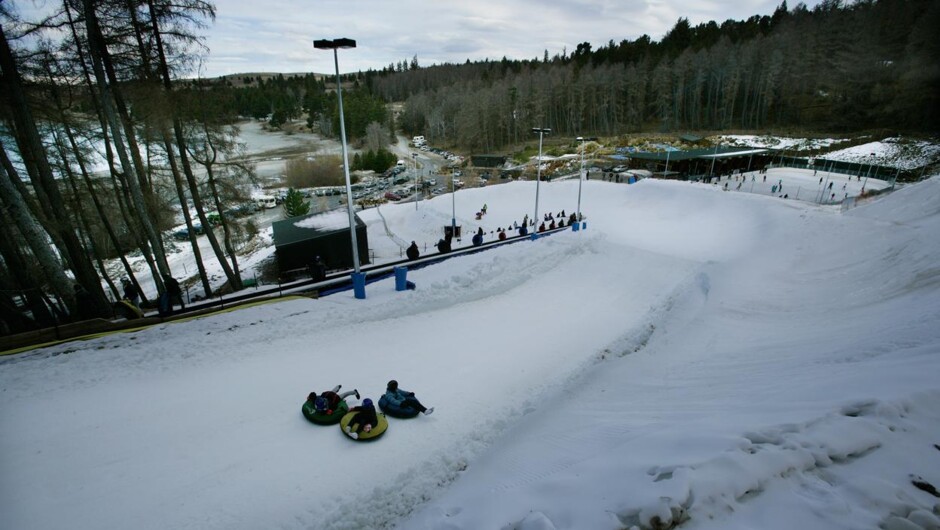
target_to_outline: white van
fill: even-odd
[[[413,139],[413,145],[417,147],[419,147],[426,144],[426,141],[424,136],[414,136]]]
[[[264,196],[260,196],[255,198],[256,203],[259,208],[266,209],[274,208],[277,205],[275,197],[266,195]]]

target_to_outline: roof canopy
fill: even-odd
[[[348,213],[340,210],[329,212],[293,218],[275,222],[272,225],[274,243],[276,247],[293,244],[298,242],[317,238],[340,231],[349,231]],[[355,219],[357,227],[365,225],[356,214]]]
[[[643,160],[664,161],[678,161],[696,159],[729,158],[743,156],[748,156],[770,152],[770,149],[758,149],[747,147],[720,147],[716,148],[657,152],[630,152],[625,154],[626,157]]]

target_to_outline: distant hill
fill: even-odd
[[[246,73],[239,73],[220,76],[206,79],[208,81],[216,82],[221,81],[227,81],[234,87],[256,86],[260,80],[266,81],[281,75],[286,79],[298,77],[304,77],[308,75],[313,75],[318,81],[331,76],[331,74],[314,73],[306,72],[283,73],[279,72],[248,72]]]

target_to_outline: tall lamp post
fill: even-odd
[[[417,212],[418,206],[418,181],[417,158],[417,153],[412,153],[411,155],[413,160],[414,166],[414,179],[415,185],[414,184],[415,191],[414,189],[415,195],[415,206]]]
[[[537,161],[537,182],[535,206],[535,210],[533,218],[534,223],[538,223],[538,210],[539,190],[541,167],[543,136],[546,134],[551,134],[551,128],[532,128],[532,132],[539,134],[539,153]],[[537,229],[532,231],[531,237],[533,240],[538,238],[538,234]]]
[[[585,148],[585,142],[590,141],[596,141],[597,137],[578,137],[575,139],[581,143],[581,165],[579,177],[579,185],[578,194],[577,211],[576,222],[572,224],[572,230],[575,231],[579,230],[581,218],[580,209],[582,190],[582,184],[585,178],[584,160]]]
[[[712,177],[714,176],[714,170],[715,162],[717,158],[718,149],[721,143],[717,143],[715,147],[715,151],[714,153],[709,176]]]
[[[876,154],[871,152],[870,157],[871,157],[870,162],[870,166],[868,171],[866,175],[866,178],[863,184],[862,189],[863,191],[867,185],[867,181],[872,171]],[[876,174],[876,179],[877,177],[877,172]]]
[[[452,188],[452,213],[451,234],[452,238],[456,238],[456,236],[455,204],[456,184],[456,176],[453,174],[457,171],[453,168],[451,176]]]
[[[343,163],[347,200],[347,204],[354,270],[353,278],[354,294],[357,299],[365,299],[365,274],[360,272],[360,265],[354,213],[353,197],[349,172],[349,162],[345,130],[340,76],[338,66],[338,49],[348,49],[356,47],[356,41],[348,38],[339,38],[335,39],[319,39],[313,41],[314,49],[333,50],[337,90],[343,158]]]

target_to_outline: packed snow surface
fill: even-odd
[[[396,293],[393,278],[369,284],[365,301],[345,292],[318,299],[295,299],[48,348],[0,359],[0,529],[226,528],[611,529],[665,527],[679,521],[687,529],[790,529],[931,528],[938,523],[937,499],[912,483],[940,484],[940,325],[940,179],[935,178],[871,200],[851,210],[753,193],[728,193],[713,185],[646,180],[634,185],[584,181],[582,203],[587,228],[507,245],[408,272],[418,289]],[[529,217],[576,210],[579,182],[541,183],[538,212],[534,211],[536,183],[521,182],[464,191],[415,204],[386,205],[363,213],[372,240],[386,246],[438,236],[455,210],[461,224],[485,203],[489,211],[479,224],[487,233]],[[307,393],[341,385],[375,401],[394,378],[436,412],[409,420],[390,419],[386,435],[371,443],[352,442],[335,426],[313,426],[299,412]]]

